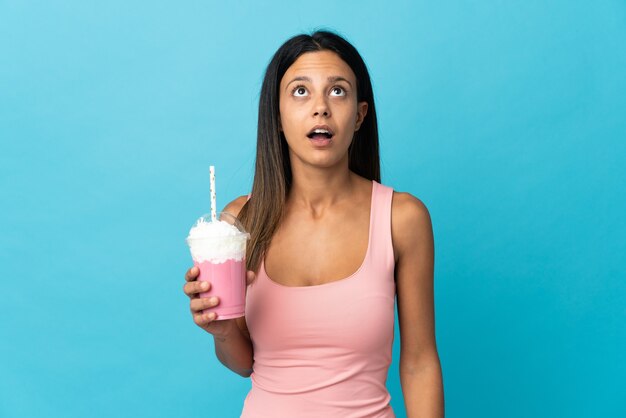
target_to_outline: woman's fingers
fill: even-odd
[[[200,297],[199,293],[208,292],[211,288],[211,283],[204,281],[198,281],[199,273],[198,267],[194,266],[187,271],[185,275],[186,282],[183,287],[183,291],[190,299],[190,310],[195,323],[207,331],[215,335],[228,331],[229,327],[237,326],[234,322],[231,324],[226,321],[219,321],[214,324],[213,323],[217,318],[216,312],[202,312],[208,309],[213,308],[219,304],[219,298],[215,296],[205,297]],[[246,278],[247,284],[253,283],[257,275],[252,271],[246,271]]]
[[[193,317],[195,323],[200,326],[204,326],[212,322],[216,319],[216,314],[212,312],[206,314],[198,313],[194,314]]]
[[[205,292],[209,290],[211,286],[210,282],[202,281],[195,281],[187,283],[183,286],[183,290],[186,295],[190,297],[197,297],[197,293]]]
[[[219,304],[219,299],[214,296],[207,298],[197,298],[191,300],[190,307],[192,312],[196,312],[216,306]]]
[[[197,266],[193,266],[188,270],[187,271],[185,275],[185,279],[187,282],[196,280],[199,274],[199,270]]]

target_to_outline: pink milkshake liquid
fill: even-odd
[[[238,220],[231,214],[225,212],[220,214],[217,221],[212,221],[209,215],[202,216],[191,229],[187,240],[194,263],[201,270],[198,280],[210,282],[211,286],[209,291],[200,293],[200,297],[207,297],[215,296],[219,298],[218,306],[204,310],[203,313],[215,312],[218,320],[235,318],[243,316],[245,311],[246,277],[245,259],[246,243],[249,237]]]
[[[210,291],[199,293],[200,297],[208,298],[216,295],[219,299],[219,305],[205,310],[202,313],[217,312],[217,319],[227,319],[240,317],[244,315],[245,307],[245,292],[246,288],[245,267],[245,260],[238,261],[233,259],[229,259],[222,263],[214,263],[210,261],[204,261],[199,263],[194,260],[194,265],[199,267],[200,270],[199,281],[207,281],[211,283]]]

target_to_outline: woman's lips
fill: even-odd
[[[332,137],[330,138],[324,135],[315,135],[308,139],[314,146],[319,147],[325,147],[329,146],[332,142]]]

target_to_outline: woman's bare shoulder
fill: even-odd
[[[394,191],[392,203],[392,218],[394,214],[401,222],[409,222],[417,220],[416,218],[429,218],[429,212],[425,204],[418,198],[407,192],[400,192]]]
[[[247,201],[248,200],[248,196],[246,195],[242,195],[235,199],[229,203],[224,207],[223,212],[227,212],[235,216],[238,216],[241,210]]]
[[[429,212],[425,204],[419,199],[409,193],[403,192],[394,192],[392,202],[391,226],[394,245],[396,255],[400,255],[407,249],[424,243],[424,241],[432,241],[432,226]]]

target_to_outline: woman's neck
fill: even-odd
[[[350,198],[354,190],[355,184],[355,174],[350,171],[346,160],[345,164],[339,164],[333,167],[323,168],[301,165],[303,164],[292,164],[292,182],[287,201],[287,205],[307,209],[315,213],[323,212],[324,209]]]

